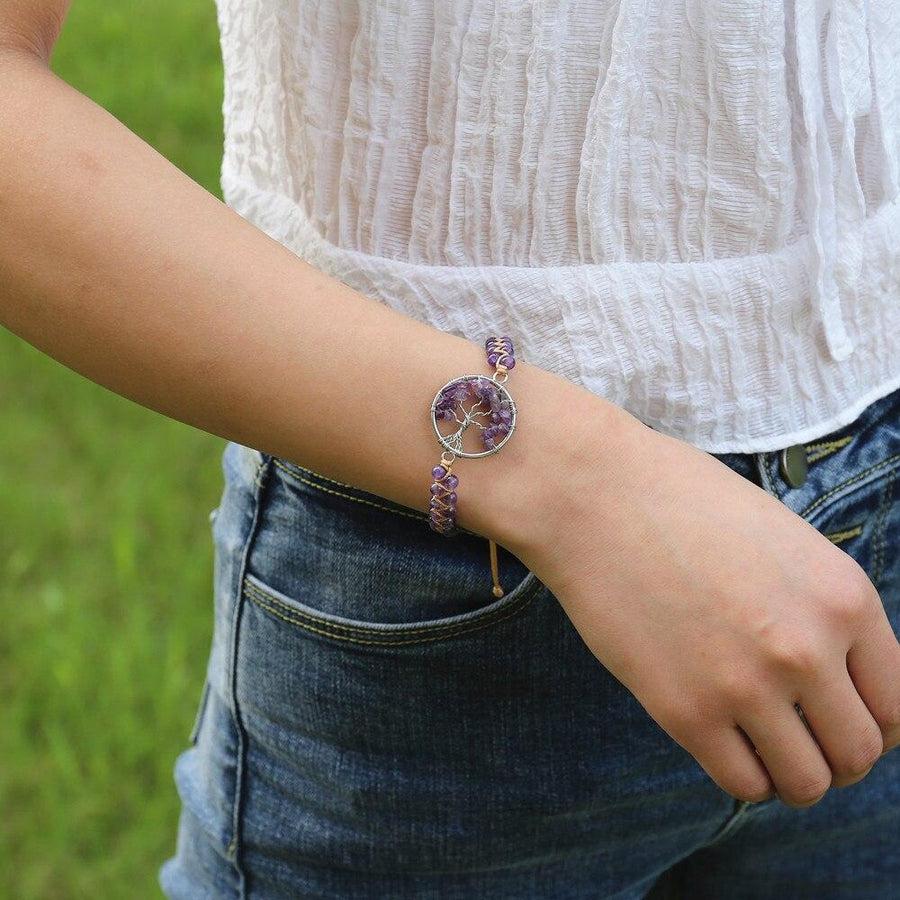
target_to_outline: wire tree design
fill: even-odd
[[[483,377],[470,377],[454,380],[442,390],[434,407],[435,419],[456,423],[457,427],[453,432],[443,435],[446,445],[458,454],[462,452],[465,432],[473,427],[479,429],[481,442],[485,450],[495,449],[504,440],[511,430],[513,413],[510,403],[491,379]]]

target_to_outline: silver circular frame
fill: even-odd
[[[515,403],[509,391],[504,384],[487,375],[479,373],[456,376],[439,388],[434,397],[430,408],[433,429],[439,442],[443,448],[457,457],[468,458],[479,458],[491,455],[499,451],[509,440],[516,428],[517,412]],[[496,387],[502,398],[510,403],[511,418],[509,430],[503,439],[493,448],[478,452],[467,452],[455,449],[440,431],[436,414],[436,407],[441,395],[448,387],[459,382],[473,379],[489,381]]]

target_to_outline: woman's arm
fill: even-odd
[[[425,412],[435,389],[450,377],[483,366],[481,347],[402,316],[315,270],[209,195],[100,108],[52,75],[46,63],[67,4],[62,0],[0,0],[0,322],[56,358],[116,392],[204,429],[274,453],[407,505],[424,509],[436,446]],[[788,803],[813,803],[828,786],[857,782],[882,751],[900,743],[900,650],[877,594],[860,567],[791,511],[708,454],[647,428],[616,407],[556,376],[524,363],[516,368],[515,391],[522,418],[514,439],[502,453],[465,466],[459,523],[500,542],[518,555],[554,593],[591,650],[726,791],[759,800],[775,787]],[[791,705],[798,699],[819,743],[814,742]]]
[[[76,371],[137,402],[208,431],[277,454],[412,507],[428,509],[430,471],[440,456],[427,412],[436,388],[464,371],[486,371],[482,346],[438,331],[362,295],[313,268],[213,197],[101,108],[50,72],[45,55],[59,17],[31,18],[27,29],[21,15],[17,42],[7,20],[5,48],[0,51],[0,323]],[[515,369],[516,393],[523,410],[519,431],[502,455],[461,467],[460,524],[498,539],[513,538],[505,526],[530,485],[512,477],[526,463],[552,470],[551,448],[543,445],[549,411],[562,405],[572,412],[588,403],[594,418],[627,421],[612,405],[584,396],[570,383],[523,363]],[[53,6],[29,2],[33,12]]]

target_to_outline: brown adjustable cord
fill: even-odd
[[[503,596],[504,592],[499,580],[499,572],[497,546],[493,540],[489,540],[490,563],[493,583],[492,594],[498,598]]]

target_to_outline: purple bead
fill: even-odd
[[[445,483],[450,490],[454,490],[458,485],[459,481],[458,477],[454,474],[450,474],[446,479]]]
[[[457,499],[457,494],[454,490],[454,492],[450,492],[447,496],[447,501],[452,505],[450,506],[455,506]]]
[[[511,369],[515,367],[515,361],[514,357],[507,355],[502,358],[501,364],[508,369]]]
[[[493,366],[497,364],[500,355],[496,352],[492,352],[488,354],[487,359],[488,364]]]
[[[432,473],[433,477],[439,480],[444,478],[447,474],[447,470],[443,465],[438,465],[433,468]]]
[[[451,406],[463,400],[465,400],[468,394],[468,387],[465,382],[458,382],[444,389],[441,395],[442,406]]]

